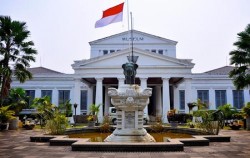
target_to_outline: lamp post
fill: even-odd
[[[75,117],[74,122],[76,126],[76,113],[77,103],[74,104],[75,112]]]

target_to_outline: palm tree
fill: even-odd
[[[10,89],[9,95],[7,99],[4,100],[8,103],[6,104],[9,105],[10,105],[10,110],[11,110],[15,111],[15,115],[19,115],[19,114],[22,110],[24,108],[27,106],[27,102],[28,96],[26,96],[26,93],[24,89],[20,88],[14,88]],[[6,103],[2,104],[5,105]]]
[[[250,65],[250,25],[249,23],[244,31],[237,34],[238,36],[238,41],[234,43],[234,47],[235,45],[237,48],[237,49],[230,52],[231,58],[230,57],[231,63],[235,65],[235,68],[229,73],[229,77],[232,78],[233,78],[233,82],[237,89],[242,89],[250,85],[250,69],[249,71]]]
[[[98,124],[99,122],[98,123],[99,119],[98,121],[98,115],[100,110],[100,106],[103,104],[99,104],[97,105],[95,104],[91,104],[90,107],[90,115],[96,116],[96,120]]]
[[[0,62],[0,86],[1,84],[0,92],[0,96],[1,102],[8,95],[10,87],[11,79],[12,75],[16,77],[21,83],[25,82],[28,79],[32,79],[32,74],[26,69],[30,66],[29,62],[31,61],[35,62],[35,58],[34,56],[38,52],[33,48],[34,44],[33,41],[28,40],[30,33],[27,29],[26,22],[12,21],[11,17],[5,16],[0,16],[0,53],[1,57]]]
[[[38,118],[40,121],[40,123],[41,127],[45,125],[46,124],[46,120],[49,120],[53,118],[53,111],[54,111],[56,106],[53,104],[52,104],[49,96],[45,96],[42,98],[35,98],[33,101],[32,107],[34,107],[37,111]]]

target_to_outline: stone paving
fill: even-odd
[[[230,130],[222,130],[219,135],[231,136],[231,142],[211,142],[210,146],[192,147],[184,147],[184,152],[79,152],[71,151],[71,146],[49,146],[49,143],[42,143],[30,142],[30,136],[40,135],[43,132],[39,130],[20,130],[14,131],[8,130],[10,131],[0,131],[0,158],[79,158],[77,157],[99,158],[157,158],[165,157],[172,158],[210,158],[214,157],[225,158],[227,157],[232,158],[250,158],[250,131],[240,130],[236,131]]]

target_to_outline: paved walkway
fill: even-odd
[[[47,143],[40,143],[30,142],[29,136],[41,134],[41,131],[37,130],[19,130],[17,131],[8,131],[0,132],[0,158],[76,158],[80,157],[97,158],[157,158],[165,157],[172,158],[205,158],[216,157],[223,158],[227,157],[234,158],[250,158],[250,131],[240,130],[241,131],[226,130],[222,130],[219,135],[231,136],[231,142],[226,142],[220,143],[216,142],[214,143],[210,143],[210,146],[200,147],[184,147],[184,152],[126,152],[122,153],[118,152],[79,152],[71,151],[71,146],[51,146]]]

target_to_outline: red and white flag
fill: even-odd
[[[103,14],[102,18],[95,23],[95,28],[102,27],[110,24],[113,23],[119,22],[123,20],[123,7],[124,3],[122,3],[120,4],[115,6],[104,11],[103,10]]]

